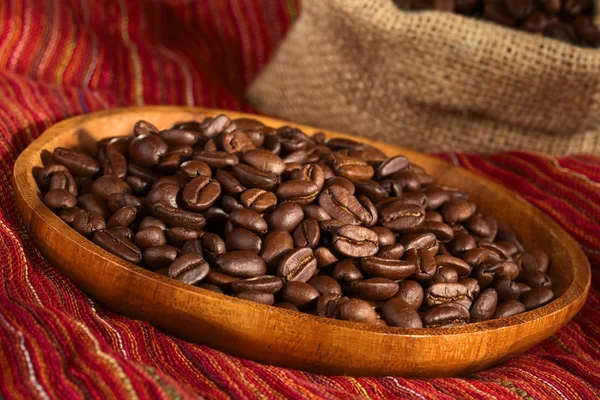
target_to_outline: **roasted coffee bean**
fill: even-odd
[[[381,163],[377,169],[377,178],[381,179],[394,174],[406,168],[411,164],[408,158],[404,156],[397,156],[390,158]]]
[[[325,275],[318,275],[312,277],[307,283],[312,286],[318,291],[321,296],[327,293],[331,293],[335,294],[342,295],[342,290],[340,284],[336,280],[329,276]]]
[[[404,246],[399,243],[384,246],[380,246],[377,256],[381,258],[392,260],[400,260],[404,253]]]
[[[154,226],[149,226],[143,229],[139,229],[135,235],[134,243],[141,249],[144,250],[149,247],[156,246],[166,245],[167,241],[164,232],[161,228]]]
[[[600,29],[595,25],[590,16],[582,15],[576,16],[573,22],[573,26],[578,36],[586,42],[590,46],[597,47],[600,42]]]
[[[494,315],[494,318],[502,318],[522,313],[526,311],[525,305],[516,300],[511,300],[504,302],[497,305]]]
[[[389,190],[378,182],[370,180],[365,181],[356,181],[354,182],[356,193],[357,195],[361,195],[373,200],[384,198],[389,195]]]
[[[226,168],[238,164],[239,160],[237,156],[221,151],[207,151],[204,150],[200,151],[194,151],[193,156],[192,156],[194,160],[198,160],[203,162],[213,169]]]
[[[197,239],[199,235],[197,231],[189,228],[183,227],[173,227],[168,229],[167,229],[166,233],[169,243],[177,247],[181,247],[185,241],[195,239]]]
[[[170,207],[175,208],[179,207],[178,201],[178,197],[180,189],[177,185],[171,184],[163,184],[156,187],[149,192],[146,198],[147,202],[152,204],[155,203],[162,202]]]
[[[304,212],[301,206],[293,202],[289,202],[287,203],[282,203],[277,206],[270,215],[268,221],[269,228],[272,230],[279,230],[287,232],[293,231],[296,227],[304,218]]]
[[[378,277],[379,278],[371,278],[352,282],[351,287],[353,293],[366,300],[379,301],[385,301],[394,296],[397,292],[399,287],[397,283],[392,280]]]
[[[360,280],[364,278],[360,268],[360,263],[358,260],[346,259],[337,263],[334,268],[332,273],[332,277],[337,281],[352,282]]]
[[[57,215],[66,223],[70,225],[72,224],[75,218],[76,214],[80,211],[82,211],[82,209],[76,206],[71,208],[63,209],[58,210]]]
[[[187,208],[193,211],[203,211],[207,209],[215,203],[221,194],[221,186],[217,181],[203,176],[198,176],[187,183],[182,193],[182,198],[183,202]]]
[[[244,292],[253,291],[268,293],[274,294],[280,291],[284,283],[282,279],[274,276],[265,275],[258,277],[239,280],[231,284],[232,290],[236,293],[240,293]]]
[[[336,186],[340,186],[342,187],[348,191],[350,195],[354,195],[355,191],[355,187],[353,183],[349,180],[345,178],[336,176],[335,176],[325,180],[323,187],[323,190]]]
[[[394,296],[394,298],[399,298],[410,307],[416,310],[420,308],[423,302],[424,298],[424,291],[422,286],[418,282],[411,280],[405,280],[398,283],[399,287],[398,290]]]
[[[77,203],[77,198],[71,193],[65,189],[54,189],[49,191],[48,191],[44,197],[44,202],[49,208],[54,209],[59,209],[70,208],[74,207]]]
[[[191,160],[185,162],[181,164],[179,170],[181,174],[183,174],[189,178],[193,178],[197,177],[202,176],[210,178],[212,176],[212,172],[209,166],[205,162],[198,160]]]
[[[137,212],[136,208],[132,206],[124,206],[115,212],[111,217],[106,223],[107,228],[118,227],[118,226],[122,227],[126,227],[130,225],[134,220],[136,218]]]
[[[314,220],[320,222],[331,219],[331,217],[322,207],[315,205],[308,205],[303,207],[304,215],[306,219],[310,220]]]
[[[420,317],[415,308],[406,303],[402,298],[395,297],[386,301],[382,308],[382,313],[386,323],[390,326],[405,328],[422,328],[423,324]]]
[[[445,255],[436,255],[435,258],[436,266],[450,268],[456,271],[459,276],[468,276],[471,271],[471,267],[468,263],[461,259],[456,257]]]
[[[521,270],[518,275],[516,279],[518,281],[524,283],[532,288],[545,287],[550,288],[552,284],[550,277],[546,274],[542,272],[537,271],[533,271]]]
[[[146,248],[143,253],[143,258],[144,262],[148,267],[152,269],[163,268],[167,267],[178,257],[178,253],[177,248],[169,245],[159,245],[155,246],[151,246]]]
[[[245,209],[241,209],[237,210],[233,210],[229,215],[229,221],[236,227],[241,227],[249,230],[259,235],[262,235],[266,233],[268,229],[267,223],[256,211]]]
[[[168,150],[168,145],[159,136],[152,134],[148,135],[141,135],[136,137],[130,142],[129,149],[129,155],[138,166],[150,168],[159,163],[160,158],[166,154]]]
[[[431,284],[442,283],[458,283],[458,274],[454,269],[446,267],[439,267],[431,280]]]
[[[95,159],[85,154],[60,147],[54,148],[53,154],[54,160],[58,163],[64,165],[69,170],[72,175],[89,178],[93,178],[100,170],[100,165]]]
[[[468,219],[475,213],[476,209],[475,205],[467,200],[461,199],[454,199],[444,204],[441,208],[440,212],[445,222],[450,223],[455,223],[464,221]]]
[[[154,125],[149,122],[142,120],[139,121],[135,123],[133,131],[135,136],[140,136],[144,135],[157,134],[159,131]]]
[[[140,230],[150,227],[157,227],[164,231],[166,231],[166,226],[164,222],[156,218],[149,216],[145,216],[140,222],[138,228]]]
[[[133,232],[130,228],[118,226],[117,227],[107,228],[108,231],[110,231],[118,233],[130,240],[133,241]]]
[[[245,164],[237,164],[232,167],[232,175],[243,185],[249,188],[258,188],[268,190],[273,189],[277,183],[277,175],[271,172],[266,172]]]
[[[274,304],[275,307],[298,312],[300,310],[296,306],[290,303],[286,302],[280,302]]]
[[[317,266],[317,262],[315,257],[311,248],[307,247],[300,247],[286,253],[279,261],[277,269],[277,276],[284,278],[287,281],[296,281],[307,282],[312,277],[316,270]]]
[[[372,324],[377,324],[377,314],[366,301],[354,298],[347,299],[344,301],[338,301],[335,305],[333,313],[334,318],[348,321]]]
[[[276,193],[277,197],[284,201],[288,201],[297,203],[301,205],[307,205],[314,201],[319,192],[319,189],[316,183],[312,181],[298,180],[291,180],[283,183],[277,188]]]
[[[395,260],[372,256],[370,257],[365,257],[361,259],[361,267],[364,272],[373,277],[379,277],[394,280],[399,280],[407,278],[414,274],[417,270],[417,265],[414,261]]]
[[[515,300],[519,299],[520,293],[520,289],[516,282],[510,280],[506,278],[502,278],[498,279],[495,279],[491,287],[497,292],[498,296],[498,300],[501,302],[511,300]]]
[[[333,236],[333,246],[337,252],[346,256],[356,258],[372,256],[378,253],[379,247],[377,234],[369,229],[361,226],[349,225],[345,225],[338,229],[336,233]]]
[[[425,293],[425,302],[430,307],[434,307],[445,303],[462,300],[468,295],[467,287],[458,283],[435,283],[428,287]]]
[[[370,229],[377,234],[378,238],[379,245],[380,247],[390,245],[392,245],[396,243],[396,238],[394,233],[390,230],[386,228],[378,226],[374,226],[376,227],[371,227]]]
[[[519,301],[523,304],[528,311],[542,306],[548,304],[554,297],[554,293],[550,288],[544,287],[539,287],[530,290],[524,293],[519,297]]]
[[[382,209],[379,214],[379,220],[383,226],[393,231],[400,232],[408,232],[416,230],[424,223],[425,215],[423,208],[419,206],[408,204],[408,205],[398,201],[390,204]]]
[[[223,293],[223,291],[217,286],[213,284],[209,283],[200,283],[196,285],[198,287],[205,290],[217,293]]]
[[[63,171],[59,171],[52,174],[50,178],[48,190],[60,189],[64,189],[68,191],[77,198],[78,192],[77,184],[75,180],[71,175],[68,170]],[[92,181],[86,178],[80,178],[90,182]]]
[[[131,194],[127,193],[116,193],[109,196],[107,202],[108,206],[113,213],[122,208],[126,206],[130,206],[135,207],[136,211],[140,211],[143,207],[142,202],[136,197]]]
[[[148,182],[140,178],[135,176],[130,175],[124,178],[124,179],[127,184],[131,187],[133,193],[138,194],[144,193],[147,189],[149,185]]]
[[[266,271],[266,266],[263,260],[255,253],[247,251],[229,251],[216,257],[214,261],[215,266],[222,272],[231,276],[245,278],[250,278],[265,275]]]
[[[92,192],[106,201],[110,195],[120,193],[131,193],[132,191],[130,186],[124,181],[114,176],[106,175],[108,176],[103,176],[94,181],[92,188]]]
[[[186,254],[177,258],[169,267],[168,273],[169,277],[184,283],[195,285],[204,279],[208,273],[209,269],[209,265],[197,254]]]
[[[298,281],[288,281],[283,287],[281,291],[281,296],[284,301],[294,305],[299,309],[314,307],[316,304],[320,294],[314,287],[304,282]]]
[[[362,181],[371,179],[374,175],[374,170],[368,163],[361,159],[348,156],[337,156],[333,164],[333,168],[337,175],[351,180]]]
[[[132,242],[124,236],[115,232],[107,230],[98,230],[93,233],[93,240],[97,245],[110,252],[134,264],[139,264],[142,259],[142,254],[139,248]]]
[[[192,212],[183,210],[169,206],[163,202],[160,202],[150,205],[149,210],[151,215],[162,220],[168,227],[184,227],[196,230],[203,228],[206,223],[206,219],[202,215]]]
[[[430,281],[434,276],[437,270],[435,259],[433,253],[426,249],[413,250],[414,249],[407,252],[405,257],[406,261],[416,263],[417,267],[415,275],[412,277],[416,280],[421,282]]]
[[[224,241],[218,235],[211,233],[206,233],[200,238],[201,243],[202,251],[204,258],[212,264],[216,258],[222,254],[226,253],[226,246]]]
[[[372,217],[358,200],[348,190],[341,186],[333,186],[323,190],[319,196],[319,205],[324,208],[331,217],[351,225],[358,225],[364,222],[370,222]]]
[[[280,176],[285,170],[285,164],[280,157],[267,150],[261,149],[252,149],[245,152],[242,157],[244,162],[257,169],[264,172],[269,172]]]
[[[206,282],[217,286],[221,289],[226,292],[230,292],[232,283],[239,280],[241,278],[233,276],[225,274],[226,273],[219,272],[213,268],[211,268],[208,273],[205,279]]]
[[[295,247],[306,247],[315,248],[318,244],[320,240],[320,228],[318,223],[314,220],[305,220],[298,225],[294,231],[293,235],[294,243]]]
[[[262,243],[262,247],[260,253],[261,258],[263,259],[267,267],[267,269],[270,273],[274,273],[276,271],[278,263],[285,254],[294,248],[293,240],[290,234],[286,232],[274,230],[269,232],[265,237]]]
[[[453,240],[449,243],[447,245],[448,250],[455,256],[459,256],[465,252],[473,249],[477,247],[477,243],[473,237],[465,233],[461,233],[454,236]]]
[[[245,191],[240,195],[240,202],[243,207],[259,212],[259,213],[271,211],[277,204],[277,198],[275,194],[271,192],[268,192],[262,189],[253,188]]]
[[[163,140],[163,141],[169,145],[177,145],[194,146],[198,140],[198,136],[192,131],[184,129],[173,129],[168,129],[158,132],[158,136],[160,136]]]
[[[275,301],[273,294],[261,292],[251,291],[246,291],[248,292],[243,292],[233,295],[238,298],[251,301],[262,304],[269,305],[273,305]]]
[[[257,254],[261,251],[262,243],[261,239],[254,233],[246,229],[242,228],[235,228],[227,234],[226,241],[226,248],[230,251],[243,250],[252,252]]]
[[[329,248],[325,247],[320,247],[314,250],[314,255],[317,260],[317,269],[324,269],[329,267],[333,267],[339,260],[339,259]]]
[[[424,326],[429,328],[448,327],[465,324],[469,321],[470,317],[468,309],[461,305],[449,303],[450,304],[443,304],[437,307],[431,309],[425,313],[422,319]]]
[[[96,231],[106,229],[106,224],[102,216],[97,214],[88,212],[81,209],[74,217],[72,222],[72,226],[77,232],[86,237],[91,238],[93,233]]]
[[[538,270],[540,272],[546,272],[548,268],[549,262],[549,258],[547,254],[543,251],[538,249],[531,252],[532,256],[533,255],[537,262]]]

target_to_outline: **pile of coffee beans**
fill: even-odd
[[[529,32],[539,34],[581,46],[598,47],[600,43],[600,31],[593,21],[595,13],[595,0],[393,0],[399,8],[417,10],[425,10],[430,9],[440,11],[453,12],[477,18],[488,20],[502,25]]]
[[[477,211],[476,205],[457,189],[436,184],[425,170],[401,155],[389,158],[373,147],[344,138],[327,139],[322,132],[309,137],[297,128],[286,126],[275,129],[252,119],[231,119],[222,114],[202,121],[182,122],[164,131],[143,120],[133,126],[133,135],[101,140],[95,157],[74,150],[55,148],[52,163],[42,168],[38,176],[45,204],[74,229],[106,250],[130,262],[182,282],[251,301],[343,320],[401,327],[445,327],[509,316],[539,307],[551,301],[554,296],[547,271],[550,259],[542,250],[526,252],[511,227]]]

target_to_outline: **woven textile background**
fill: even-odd
[[[368,398],[417,397],[423,399],[469,398],[538,398],[587,399],[600,397],[600,279],[600,158],[583,155],[559,159],[525,153],[507,153],[489,156],[447,154],[439,156],[506,185],[550,215],[577,239],[590,259],[595,276],[591,294],[582,312],[560,332],[525,354],[502,365],[464,378],[421,380],[413,379],[328,377],[263,365],[165,335],[148,324],[114,314],[87,297],[42,257],[27,236],[17,216],[10,185],[11,170],[18,154],[47,127],[66,117],[109,107],[149,104],[180,104],[251,110],[242,100],[245,87],[266,63],[300,10],[297,0],[1,0],[0,5],[0,399],[24,398],[47,399],[94,398],[142,399],[155,398]]]

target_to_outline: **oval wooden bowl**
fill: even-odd
[[[334,132],[326,132],[329,136],[348,137],[374,145],[390,155],[404,154],[414,162],[424,167],[441,183],[455,186],[468,193],[481,210],[507,222],[517,231],[527,249],[541,248],[549,254],[551,261],[550,275],[555,285],[556,299],[544,307],[512,317],[445,329],[412,329],[384,328],[323,318],[258,304],[185,285],[128,263],[105,251],[76,233],[43,204],[33,171],[43,166],[43,159],[58,146],[94,151],[96,141],[109,136],[130,134],[136,120],[148,120],[162,129],[178,121],[203,118],[223,112],[234,118],[249,116],[272,126],[294,125],[311,134],[319,129],[275,119],[221,110],[175,107],[146,107],[109,110],[68,119],[50,128],[21,154],[14,167],[14,190],[19,211],[30,236],[49,261],[94,299],[116,312],[150,322],[161,329],[188,340],[209,345],[235,355],[270,364],[328,374],[369,375],[395,375],[429,377],[465,374],[488,367],[521,353],[550,336],[570,320],[583,306],[590,284],[590,271],[587,259],[575,241],[555,223],[535,208],[505,188],[445,162],[406,149]]]

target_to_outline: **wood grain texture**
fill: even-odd
[[[481,210],[507,222],[516,229],[526,249],[541,248],[549,254],[551,261],[549,273],[555,286],[556,299],[544,307],[511,317],[447,329],[414,329],[384,328],[323,318],[258,304],[186,285],[130,264],[103,250],[75,232],[43,204],[33,173],[43,166],[42,160],[58,146],[94,151],[96,141],[109,136],[131,134],[134,123],[140,119],[148,120],[162,129],[176,122],[224,113],[234,118],[251,116],[275,127],[285,125],[297,126],[309,134],[321,130],[280,120],[221,110],[162,106],[154,107],[115,109],[68,119],[50,128],[21,154],[14,167],[13,185],[18,208],[27,231],[44,256],[91,297],[111,309],[128,316],[148,321],[166,331],[188,340],[209,345],[232,354],[266,363],[328,374],[371,375],[393,375],[431,377],[465,374],[485,368],[519,354],[548,337],[569,321],[583,306],[590,284],[590,270],[588,261],[576,242],[552,220],[509,190],[450,164],[406,149],[328,131],[328,136],[349,137],[374,145],[389,155],[403,154],[424,168],[441,183],[458,187],[469,195]]]

